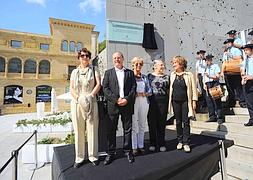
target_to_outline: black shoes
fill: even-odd
[[[91,162],[92,166],[98,166],[99,164],[99,160],[96,160]]]
[[[250,122],[244,124],[244,126],[253,126],[253,122],[252,121],[248,121]]]
[[[243,108],[247,108],[247,104],[245,103],[240,103],[240,107]]]
[[[83,160],[82,162],[78,163],[75,162],[73,166],[74,168],[78,168],[82,166],[84,162]]]
[[[209,118],[206,122],[216,122],[218,120],[214,118]]]
[[[104,161],[104,165],[106,165],[110,164],[113,160],[114,156],[113,158],[113,155],[110,155],[108,154],[105,159]]]
[[[219,119],[217,120],[218,124],[223,124],[225,122],[224,119]]]
[[[132,153],[128,153],[127,154],[126,153],[127,159],[129,163],[133,163],[135,159],[134,158],[133,154]]]

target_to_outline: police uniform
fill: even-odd
[[[210,88],[214,87],[219,85],[219,79],[214,79],[210,77],[215,77],[219,76],[220,70],[220,66],[219,68],[218,64],[212,64],[209,66],[207,65],[204,72],[205,75],[204,76],[203,81],[206,86],[206,93],[207,91],[206,99],[209,115],[209,120],[207,121],[217,121],[220,123],[224,122],[222,112],[222,105],[221,98],[215,99],[213,99],[209,91]],[[212,55],[208,55],[207,54],[206,59],[212,59],[213,57]]]
[[[198,101],[199,101],[200,107],[200,109],[204,109],[202,108],[206,107],[206,94],[203,84],[203,77],[206,66],[206,63],[204,59],[197,59],[196,64],[196,70],[198,81],[199,84],[197,85],[201,86],[197,88],[200,88],[201,92],[201,96]],[[203,53],[203,54],[207,51],[201,50],[200,51],[196,53],[198,54]]]
[[[241,77],[239,73],[227,73],[225,72],[224,74],[226,83],[228,90],[228,103],[230,107],[234,107],[236,103],[236,94],[239,101],[240,106],[245,108],[246,107],[245,98],[242,88],[241,81]],[[237,56],[242,56],[242,51],[239,49],[233,46],[227,48],[227,52],[224,53],[223,58],[223,62],[227,61]],[[228,39],[223,43],[226,44],[232,42],[233,44],[234,40],[235,39]]]
[[[240,37],[235,37],[234,40],[234,44],[236,44],[240,46],[240,47],[243,46],[243,42],[242,39],[238,38]],[[233,34],[235,35],[237,31],[235,30],[229,30],[231,31],[227,32],[228,35]]]
[[[253,80],[251,79],[252,80],[247,80],[245,84],[243,85],[247,104],[247,107],[249,112],[250,118],[248,123],[244,124],[246,126],[253,126]],[[245,75],[248,75],[253,76],[253,55],[249,56],[251,57],[246,57],[243,62],[242,65],[243,70],[245,73]],[[253,44],[248,44],[244,46],[243,45],[242,49],[247,48],[251,48],[252,51],[253,49]]]

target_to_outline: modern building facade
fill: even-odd
[[[79,63],[76,55],[78,50],[84,47],[88,48],[92,53],[92,57],[96,56],[98,52],[98,38],[99,32],[94,31],[95,26],[94,25],[70,21],[52,18],[49,19],[50,31],[50,35],[43,35],[0,29],[0,103],[1,113],[4,114],[26,112],[36,112],[36,102],[45,102],[47,111],[50,111],[51,91],[54,87],[57,96],[58,95],[68,92],[69,88],[69,80],[71,72]],[[62,100],[58,100],[58,110],[69,110],[69,102]]]

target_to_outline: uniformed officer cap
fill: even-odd
[[[230,34],[228,35],[232,34],[236,34],[237,31],[235,30],[231,30],[225,34]]]
[[[225,40],[223,44],[226,44],[231,42],[232,44],[234,41],[234,39],[230,39],[232,38]]]
[[[207,52],[204,50],[199,50],[199,54],[203,54]]]
[[[211,60],[214,56],[212,54],[208,54],[205,58],[207,60]]]
[[[248,35],[249,35],[253,36],[253,30],[249,32]]]
[[[253,44],[247,44],[241,47],[241,49],[243,49],[248,48],[253,49]]]

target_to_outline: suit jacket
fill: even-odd
[[[103,82],[103,89],[104,95],[107,100],[108,104],[108,113],[111,114],[115,114],[119,113],[119,107],[121,106],[118,106],[117,101],[120,96],[119,95],[119,88],[118,81],[116,73],[115,68],[113,68],[106,71],[105,72]],[[133,71],[129,70],[130,69],[125,69],[124,72],[124,98],[127,99],[128,103],[123,107],[122,108],[126,111],[124,112],[129,113],[133,114],[134,112],[134,105],[136,89],[136,82],[135,77]]]

